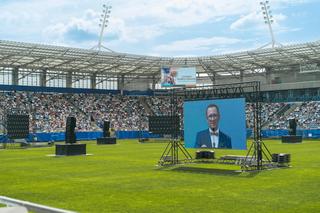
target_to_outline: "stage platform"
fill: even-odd
[[[219,158],[213,159],[204,159],[206,158],[198,159],[194,159],[193,162],[196,163],[216,163],[220,164],[237,165],[243,165],[245,162],[246,160],[246,165],[248,165],[252,166],[256,165],[256,158],[251,156],[245,157],[247,156],[235,155],[224,155]],[[276,167],[275,163],[270,162],[266,160],[263,160],[263,162],[264,166],[271,167]]]

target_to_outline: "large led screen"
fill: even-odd
[[[223,99],[215,100],[193,101],[188,101],[184,102],[184,134],[185,146],[188,148],[211,148],[234,149],[246,149],[246,130],[245,103],[245,99],[241,98],[236,99]]]
[[[162,87],[181,86],[195,86],[196,84],[196,68],[194,67],[162,67],[161,70],[161,85]]]

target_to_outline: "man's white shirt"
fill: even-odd
[[[209,129],[210,136],[211,140],[211,143],[213,148],[217,148],[219,145],[219,129],[218,129],[215,131],[213,131],[210,127]],[[218,135],[214,135],[214,133],[218,133]]]

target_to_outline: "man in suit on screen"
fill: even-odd
[[[209,128],[204,130],[197,133],[196,139],[195,148],[226,148],[231,149],[232,147],[231,138],[220,130],[219,127],[220,114],[218,106],[214,104],[209,104],[206,110],[206,117],[208,124]]]

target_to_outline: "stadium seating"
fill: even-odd
[[[171,111],[170,97],[166,96],[149,96],[145,97],[105,94],[86,94],[82,93],[74,94],[46,93],[26,92],[2,92],[0,95],[0,114],[2,118],[5,114],[5,110],[18,107],[30,113],[30,132],[63,132],[65,129],[66,118],[74,115],[77,119],[77,124],[76,131],[101,131],[104,120],[110,120],[112,129],[117,130],[148,130],[148,116],[155,115],[169,115]],[[291,118],[298,118],[297,129],[319,129],[320,125],[320,102],[310,101],[311,102],[271,103],[262,103],[261,110],[261,114],[263,129],[288,129],[288,120]],[[253,103],[247,103],[246,108],[247,128],[253,128]],[[181,118],[183,115],[183,99],[178,97],[178,113]],[[183,119],[181,119],[181,127],[183,127]]]

